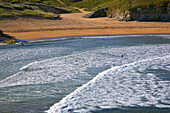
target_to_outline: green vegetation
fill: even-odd
[[[64,7],[61,8],[71,12],[72,13],[79,13],[80,11],[79,10],[74,8],[75,7],[70,6]]]
[[[58,6],[62,6],[67,5],[65,6],[70,6],[71,3],[75,3],[75,2],[79,0],[2,0],[1,1],[12,3],[19,3],[30,2],[41,3],[49,5]],[[78,1],[82,1],[80,0]]]
[[[1,2],[0,7],[0,17],[10,17],[25,16],[35,16],[47,18],[57,18],[60,16],[58,15],[50,12],[46,12],[42,10],[41,10],[37,7],[36,6],[22,5],[12,4],[6,3],[8,4],[2,4]]]
[[[42,3],[45,1],[56,1],[54,0],[0,0],[2,1],[12,3],[20,3],[29,2]]]
[[[80,11],[76,9],[72,6],[71,5],[71,4],[76,2],[76,0],[0,0],[0,18],[3,17],[10,17],[27,16],[35,16],[47,18],[57,18],[60,16],[56,14],[55,15],[53,10],[53,12],[50,12],[41,8],[42,7],[38,7],[36,4],[34,5],[24,5],[20,3],[30,2],[34,3],[39,3],[48,5],[53,6],[57,6],[72,13],[75,13],[80,12]]]
[[[167,3],[166,5],[170,7],[170,0],[0,0],[0,13],[0,17],[19,16],[39,16],[47,18],[55,18],[59,16],[50,12],[46,12],[35,6],[25,6],[26,7],[30,7],[28,8],[23,8],[24,6],[19,4],[17,5],[13,3],[18,3],[31,2],[40,3],[55,6],[62,7],[62,8],[74,13],[76,12],[80,12],[77,10],[73,8],[75,7],[83,8],[86,10],[91,11],[96,10],[100,8],[107,8],[108,10],[108,14],[112,12],[113,10],[118,9],[123,12],[123,11],[128,10],[133,10],[134,8],[143,7],[150,5],[154,5],[154,7],[164,7],[165,5],[165,3]],[[4,2],[8,2],[13,4],[4,5],[1,5]]]
[[[41,3],[50,5],[59,6],[76,6],[81,8],[85,8],[90,10],[94,10],[100,7],[104,8],[106,7],[123,8],[128,9],[126,8],[133,7],[147,5],[154,4],[161,5],[163,1],[170,1],[170,0],[0,0],[1,1],[12,3],[19,3],[30,2]],[[167,5],[170,6],[170,3]]]
[[[162,6],[164,1],[169,1],[168,7],[169,5],[170,7],[170,0],[83,0],[83,1],[76,3],[75,4],[76,7],[85,8],[87,9],[85,10],[95,10],[99,8],[108,8],[110,10],[117,9],[121,9],[119,10],[124,11],[128,9],[132,9],[132,8],[150,5],[157,5],[155,6],[160,7]]]
[[[83,0],[59,0],[62,1],[65,5],[70,6],[75,5],[73,4],[81,1]]]
[[[13,44],[17,43],[17,41],[13,39],[8,39],[4,41],[4,43],[9,44]]]
[[[64,6],[59,2],[57,1],[59,0],[0,0],[0,1],[12,3],[14,4],[15,3],[23,3],[28,2],[41,3],[49,5],[58,6]]]

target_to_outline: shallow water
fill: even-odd
[[[112,36],[106,37],[102,36],[90,37],[84,37],[72,40],[56,41],[49,41],[29,43],[24,46],[14,45],[6,45],[0,46],[0,107],[0,112],[31,112],[40,113],[45,111],[52,112],[107,112],[146,112],[170,112],[170,38],[169,40],[170,35],[135,35],[133,36]]]

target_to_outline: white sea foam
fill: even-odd
[[[48,55],[59,54],[64,53],[66,51],[70,51],[71,49],[72,48],[63,47],[51,48],[53,47],[49,48],[41,47],[31,48],[32,47],[24,49],[20,48],[9,48],[10,50],[9,52],[8,49],[4,49],[0,50],[0,62],[13,61],[18,61],[16,62],[23,60],[23,61],[26,60],[24,61],[31,59],[38,57],[36,56],[40,56],[42,57],[47,55],[48,53]]]
[[[151,65],[157,66],[161,69],[164,65],[166,65],[170,63],[170,55],[166,55],[168,56],[161,57],[151,58],[127,64],[120,66],[113,67],[101,73],[100,73],[94,78],[86,84],[81,87],[80,87],[70,94],[54,105],[47,111],[45,112],[51,113],[82,112],[80,113],[109,108],[108,109],[114,108],[131,107],[140,106],[145,107],[156,106],[154,107],[168,108],[170,107],[169,103],[170,103],[169,99],[168,99],[170,95],[170,81],[166,81],[162,80],[156,76],[152,73],[147,72],[147,68]]]
[[[139,35],[120,35],[106,36],[84,36],[81,38],[96,38],[96,39],[100,38],[98,39],[103,38],[120,38],[133,37],[140,37],[153,36],[157,36],[165,38],[170,39],[170,35],[155,35],[149,34],[151,35],[147,34],[149,35],[143,35],[137,34]]]
[[[51,41],[64,40],[66,40],[70,38],[63,37],[61,38],[43,38],[45,39],[42,38],[34,40],[35,39],[28,41],[31,42],[38,42]]]
[[[0,87],[6,87],[19,85],[38,84],[52,83],[63,82],[67,80],[71,80],[80,82],[82,77],[87,77],[91,76],[91,78],[94,77],[87,73],[87,70],[91,68],[97,69],[95,68],[109,67],[107,68],[117,65],[117,66],[130,63],[132,62],[154,57],[159,55],[159,57],[169,55],[170,51],[168,48],[170,48],[170,45],[166,44],[164,45],[157,45],[139,46],[116,48],[108,48],[97,50],[74,54],[62,57],[58,57],[41,61],[37,61],[29,64],[21,68],[21,71],[5,79],[0,81]],[[124,58],[121,58],[121,55],[124,55]],[[151,67],[155,68],[154,66]]]

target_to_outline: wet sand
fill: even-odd
[[[82,29],[64,30],[45,31],[26,32],[22,32],[8,33],[9,34],[16,37],[18,39],[24,40],[33,39],[42,38],[55,37],[72,36],[78,36],[95,35],[110,35],[127,34],[162,34],[166,33],[165,34],[169,33],[170,29],[164,28],[118,28],[116,29]]]

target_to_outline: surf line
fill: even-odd
[[[81,96],[81,94],[78,94],[84,89],[98,82],[99,80],[100,82],[100,78],[104,77],[113,76],[115,75],[107,74],[108,73],[119,72],[123,72],[129,70],[127,69],[132,69],[139,66],[143,65],[147,65],[151,63],[149,62],[154,62],[162,60],[166,59],[165,60],[170,58],[170,55],[167,55],[163,57],[157,57],[145,59],[138,61],[133,62],[133,63],[121,65],[122,66],[116,66],[109,69],[100,73],[95,77],[87,83],[76,89],[76,90],[65,97],[59,102],[50,107],[49,110],[48,110],[44,112],[50,113],[61,112],[65,111],[67,112],[72,111],[76,108],[72,107],[73,103],[70,103],[66,101],[72,100],[76,97],[74,96]]]
[[[104,35],[86,35],[74,36],[70,36],[56,37],[45,37],[33,39],[22,40],[24,41],[31,42],[36,42],[51,41],[57,41],[68,40],[80,38],[118,38],[127,37],[131,37],[144,36],[142,37],[147,36],[161,36],[165,37],[170,36],[170,33],[166,33],[162,34],[124,34],[110,35],[112,34]]]

